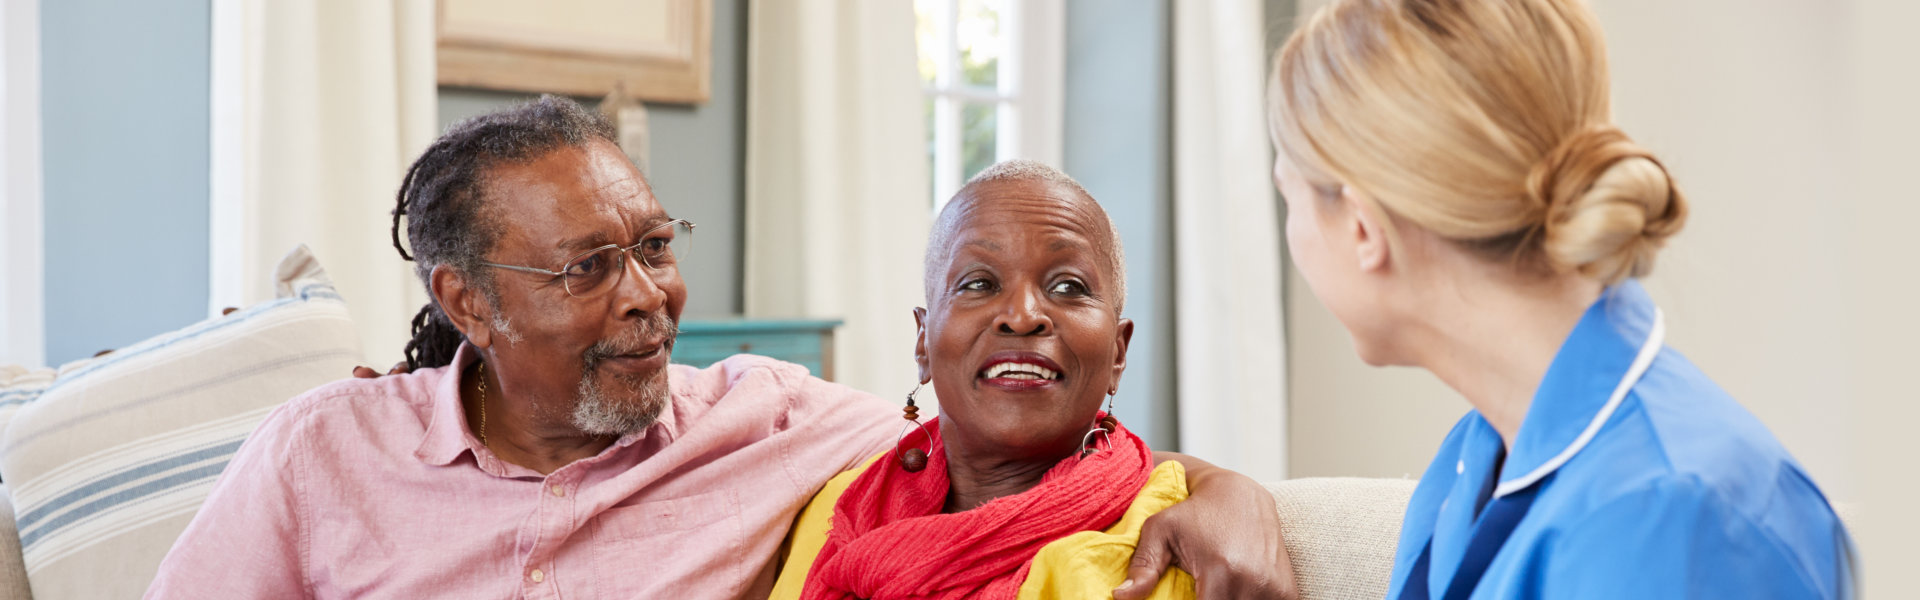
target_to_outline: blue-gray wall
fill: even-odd
[[[742,248],[744,192],[744,168],[746,0],[715,0],[713,5],[712,91],[710,101],[696,106],[648,104],[651,145],[647,175],[657,196],[671,214],[697,223],[693,262],[683,270],[689,289],[688,317],[732,316],[742,311]],[[439,118],[443,126],[530,98],[534,95],[443,87],[439,97]],[[597,106],[598,98],[579,98],[584,103]]]
[[[45,147],[47,359],[53,365],[184,326],[205,317],[208,285],[208,172],[209,4],[207,0],[63,0],[42,3],[43,106]],[[1064,167],[1109,207],[1129,251],[1129,317],[1137,321],[1130,366],[1116,401],[1120,416],[1159,448],[1176,448],[1172,338],[1169,128],[1169,6],[1166,0],[1071,0],[1068,7]],[[741,308],[746,0],[715,0],[712,99],[698,106],[650,105],[653,187],[670,211],[698,224],[698,270],[689,270],[690,317],[737,314]],[[442,125],[526,98],[524,94],[443,88],[438,105]]]
[[[1129,363],[1114,403],[1120,418],[1158,450],[1178,449],[1175,402],[1171,229],[1170,97],[1170,6],[1167,0],[1069,0],[1067,7],[1063,168],[1101,202],[1119,229],[1126,252],[1129,295],[1125,314],[1137,324],[1128,355]]]
[[[207,316],[208,273],[210,1],[206,0],[61,0],[41,2],[42,85],[45,234],[46,360],[53,365],[125,345],[193,323]],[[743,205],[745,0],[715,1],[712,100],[699,106],[651,105],[653,187],[672,213],[698,223],[697,253],[699,268],[686,271],[691,293],[688,316],[719,316],[740,312],[742,209]],[[444,89],[439,105],[442,124],[520,100],[526,95]]]
[[[206,316],[208,296],[210,6],[208,0],[61,0],[41,2],[46,359],[55,365],[187,325]]]

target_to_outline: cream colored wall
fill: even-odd
[[[1914,244],[1914,227],[1920,223],[1920,195],[1914,185],[1920,154],[1920,39],[1912,35],[1912,25],[1920,20],[1920,3],[1901,0],[1877,0],[1851,11],[1850,55],[1844,68],[1850,75],[1850,130],[1856,134],[1856,161],[1847,180],[1848,197],[1866,199],[1851,204],[1850,259],[1834,267],[1846,274],[1852,294],[1847,327],[1855,333],[1849,349],[1850,380],[1855,381],[1852,470],[1858,487],[1845,493],[1859,500],[1860,515],[1851,528],[1861,555],[1865,582],[1863,598],[1891,598],[1912,595],[1911,565],[1920,563],[1920,547],[1911,542],[1920,535],[1920,513],[1911,509],[1920,492],[1914,461],[1915,425],[1920,422],[1920,388],[1916,388],[1913,372],[1920,359],[1920,317],[1914,301],[1920,297],[1920,252]]]
[[[1880,331],[1860,300],[1869,281],[1915,273],[1914,254],[1877,253],[1859,245],[1858,227],[1881,208],[1915,202],[1915,197],[1871,194],[1849,183],[1856,178],[1855,105],[1859,99],[1851,34],[1860,19],[1850,3],[1789,0],[1599,0],[1593,3],[1609,38],[1617,122],[1661,156],[1688,194],[1695,211],[1686,229],[1663,256],[1647,286],[1669,315],[1671,343],[1761,417],[1834,500],[1856,500],[1869,473],[1852,438],[1875,403],[1914,402],[1920,393],[1863,380],[1859,357],[1900,351],[1913,342]],[[1347,334],[1294,274],[1288,285],[1292,475],[1418,476],[1452,423],[1469,409],[1461,398],[1422,370],[1368,368],[1355,359]]]

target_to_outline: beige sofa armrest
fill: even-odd
[[[21,552],[21,547],[16,524],[16,516],[11,503],[10,493],[4,484],[0,484],[0,600],[31,600],[31,593]]]
[[[1346,478],[1305,478],[1265,484],[1274,495],[1301,600],[1381,599],[1387,594],[1400,528],[1408,501],[1417,482],[1413,480]]]

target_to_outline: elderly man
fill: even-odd
[[[435,302],[416,319],[407,375],[338,381],[296,397],[267,418],[235,456],[206,503],[164,562],[148,598],[552,598],[765,597],[792,519],[828,479],[890,446],[900,426],[898,405],[809,376],[801,366],[742,355],[705,369],[668,365],[679,315],[688,297],[678,269],[693,225],[670,217],[616,146],[608,124],[567,99],[547,98],[455,125],[418,158],[402,184],[394,222],[404,213],[414,261]],[[1194,499],[1151,520],[1135,560],[1135,584],[1118,595],[1142,596],[1170,559],[1193,571],[1212,597],[1277,595],[1290,584],[1270,497],[1248,479],[1192,461]]]

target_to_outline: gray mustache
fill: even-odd
[[[589,347],[582,355],[588,370],[605,360],[617,356],[639,352],[646,340],[655,337],[664,331],[666,335],[661,348],[670,354],[680,332],[675,321],[662,313],[654,313],[633,328],[611,338],[602,340]]]

